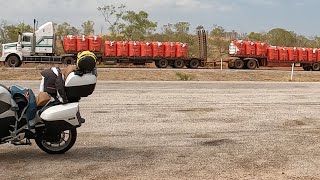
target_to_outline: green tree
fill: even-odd
[[[63,39],[63,36],[68,35],[77,35],[81,32],[78,29],[70,25],[69,23],[65,22],[61,24],[55,26],[56,30],[55,30],[57,38],[59,39]]]
[[[268,37],[269,44],[276,46],[294,46],[296,43],[296,34],[293,32],[291,32],[281,28],[277,28],[270,30],[267,34],[267,39]]]
[[[82,26],[84,35],[93,35],[94,33],[94,25],[95,23],[93,21],[89,20],[85,22],[80,26]]]
[[[146,39],[146,36],[148,36],[152,34],[155,30],[157,26],[157,23],[152,21],[148,19],[149,15],[146,11],[141,11],[137,13],[133,11],[127,11],[123,16],[122,18],[124,22],[122,25],[123,29],[122,33],[123,33],[127,40],[142,40]]]
[[[97,8],[100,13],[104,16],[105,21],[109,26],[108,28],[112,35],[120,34],[123,28],[123,24],[121,22],[122,19],[124,14],[125,14],[126,6],[122,4],[121,5],[117,7],[113,5],[105,5]]]
[[[220,38],[224,38],[226,33],[224,28],[220,26],[216,25],[214,25],[212,31],[211,30],[210,35],[211,37]]]
[[[212,58],[213,60],[217,60],[226,56],[227,56],[228,46],[229,48],[229,43],[230,43],[228,39],[226,39],[226,33],[224,28],[220,26],[216,25],[215,24],[212,30],[211,30],[208,42],[208,56]]]
[[[254,41],[260,41],[264,42],[268,40],[266,39],[268,39],[266,34],[262,33],[251,32],[248,36],[249,40]]]
[[[9,25],[5,22],[7,21],[2,21],[0,25],[0,43],[14,42],[18,41],[19,33],[20,31],[21,33],[28,32],[32,32],[33,30],[33,28],[31,26],[24,23],[21,23],[17,25]]]
[[[188,34],[190,29],[190,25],[192,25],[188,22],[179,22],[174,25],[174,30],[175,28],[176,33],[181,34]]]

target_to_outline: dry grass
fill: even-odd
[[[172,70],[150,69],[145,68],[129,69],[121,68],[123,69],[113,68],[102,68],[98,70],[98,80],[108,80],[131,81],[178,81],[182,80],[203,81],[269,81],[288,82],[290,79],[290,71],[271,71],[267,70],[259,71],[247,71],[225,70],[221,71],[217,69],[213,70],[204,69],[194,70]],[[51,67],[50,65],[36,65],[35,69],[26,69],[12,68],[0,67],[0,80],[40,80],[40,72],[44,69]],[[320,82],[320,77],[319,79],[320,72],[306,72],[301,70],[295,72],[294,77],[294,82]]]

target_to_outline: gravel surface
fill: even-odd
[[[100,81],[93,95],[82,100],[80,104],[82,116],[88,121],[78,130],[78,139],[75,145],[70,151],[63,155],[52,156],[44,153],[34,145],[30,146],[17,147],[7,144],[0,146],[0,179],[150,179],[320,179],[320,120],[320,95],[319,91],[320,83],[286,83],[252,82],[140,82]],[[15,82],[38,90],[38,81],[28,82]],[[0,81],[8,86],[14,81]]]

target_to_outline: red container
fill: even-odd
[[[69,36],[64,36],[63,43],[64,51],[67,52],[72,52],[77,51],[77,42],[76,37],[72,35],[67,35]]]
[[[309,48],[307,49],[308,55],[308,61],[317,61],[317,59],[319,51],[318,49]]]
[[[107,56],[117,56],[117,52],[116,43],[115,41],[105,41],[104,46],[104,55]]]
[[[269,46],[267,50],[268,58],[267,56],[268,60],[273,61],[279,60],[279,57],[278,48],[274,46],[270,46],[270,48]]]
[[[117,56],[123,56],[125,57],[129,55],[129,53],[128,42],[124,41],[120,42],[117,42],[116,44],[117,48],[116,46],[117,50]]]
[[[290,61],[297,61],[299,59],[298,56],[298,52],[297,48],[293,47],[295,48],[290,47],[286,49],[288,50],[288,56]]]
[[[176,43],[172,42],[165,42],[164,45],[165,49],[164,54],[165,57],[176,57]]]
[[[255,43],[256,49],[256,55],[259,56],[265,56],[263,57],[267,56],[267,51],[268,45],[265,43],[257,42]]]
[[[164,55],[164,46],[162,42],[152,42],[152,47],[153,55],[151,56],[156,57],[163,57]]]
[[[298,48],[298,57],[299,59],[297,60],[302,61],[308,61],[308,53],[307,49],[303,48]]]
[[[102,44],[102,38],[99,36],[90,36],[88,37],[89,47],[89,51],[98,52],[102,51],[101,50]]]
[[[246,53],[246,48],[244,42],[241,40],[236,41],[238,40],[234,41],[233,40],[233,45],[237,47],[236,52],[235,56],[236,55],[245,55]]]
[[[129,49],[129,56],[141,56],[141,44],[137,41],[131,41],[128,43]]]
[[[256,47],[254,42],[250,41],[246,41],[244,42],[245,46],[245,54],[248,55],[256,55]]]
[[[140,43],[141,47],[141,56],[144,57],[152,57],[152,44],[148,42],[142,42]]]
[[[317,61],[320,61],[320,49],[317,49],[317,54],[316,52],[317,56]]]
[[[278,52],[279,54],[278,59],[281,61],[285,61],[289,60],[287,48],[286,50],[286,47],[278,47]]]
[[[176,43],[176,57],[179,58],[187,58],[188,56],[188,45],[185,43]]]
[[[77,36],[77,49],[75,50],[80,51],[85,51],[89,50],[88,38],[83,35],[81,36]]]

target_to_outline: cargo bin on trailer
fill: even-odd
[[[188,47],[187,43],[185,43],[177,42],[176,45],[176,57],[179,58],[187,58],[188,56]]]
[[[164,45],[164,49],[165,47],[164,53],[164,57],[172,57],[172,58],[176,57],[176,46],[174,42],[165,42],[163,43]]]
[[[89,43],[88,47],[89,51],[96,52],[101,52],[102,44],[102,38],[99,36],[89,36],[88,39],[88,43]]]
[[[298,48],[298,60],[301,61],[308,61],[308,52],[306,48]]]
[[[130,57],[135,56],[141,56],[141,44],[137,41],[130,41],[128,44],[129,52],[130,53],[128,53]]]
[[[164,46],[162,42],[152,42],[153,55],[151,56],[156,57],[164,57],[164,50],[165,52]]]
[[[281,61],[285,61],[289,60],[287,48],[286,50],[286,47],[278,47],[278,52],[279,54],[278,59]]]
[[[279,59],[279,55],[278,48],[276,46],[272,46],[267,49],[268,55],[268,60],[273,61],[275,61]]]
[[[123,56],[125,57],[129,55],[128,48],[128,42],[126,41],[122,41],[120,42],[116,42],[117,54],[117,56]]]
[[[265,56],[267,55],[267,51],[268,45],[265,43],[260,42],[256,42],[255,44],[256,48],[256,55],[259,56]]]
[[[256,46],[254,42],[250,41],[246,41],[244,42],[245,46],[245,54],[248,55],[256,55]]]
[[[141,49],[141,56],[144,57],[152,57],[152,44],[148,42],[142,42],[140,43]]]
[[[104,46],[104,55],[107,56],[117,56],[117,52],[116,43],[115,41],[105,41]]]
[[[73,52],[77,51],[77,41],[75,36],[71,35],[66,35],[68,36],[64,36],[63,41],[63,45],[64,51],[68,53],[69,52]]]
[[[82,35],[83,36],[77,36],[76,41],[77,39],[77,49],[75,49],[79,52],[81,51],[85,51],[89,50],[88,38],[86,36]]]

